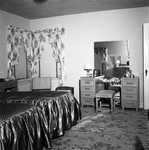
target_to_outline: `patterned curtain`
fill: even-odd
[[[7,37],[6,41],[7,39],[7,45],[8,59],[7,66],[8,64],[7,77],[8,78],[13,79],[15,78],[14,73],[14,65],[17,65],[19,62],[19,52],[22,41],[20,35],[19,29],[15,27],[7,26],[6,31]]]
[[[106,72],[107,68],[107,54],[108,48],[106,47],[97,47],[94,49],[94,53],[99,56],[100,60],[101,58],[102,68],[102,74],[104,74]]]
[[[31,76],[31,77],[35,77],[37,74],[36,66],[41,58],[41,56],[44,50],[44,46],[45,38],[43,35],[44,34],[40,32],[36,32],[28,31],[30,32],[26,31],[28,32],[23,32],[22,35],[23,43],[25,48],[25,52],[27,55],[27,60],[30,62],[31,66],[30,70]]]
[[[127,55],[129,61],[130,59],[130,53],[129,44],[129,40],[126,40],[127,50]]]
[[[66,77],[65,64],[64,49],[65,47],[63,42],[62,41],[62,35],[64,35],[65,31],[65,30],[63,27],[61,30],[57,28],[55,30],[51,31],[48,35],[48,39],[50,44],[53,51],[53,52],[52,56],[54,57],[57,64],[58,64],[56,69],[58,69],[58,77],[60,85],[65,85],[66,83]]]
[[[107,58],[106,54],[107,56],[106,52],[107,54],[107,48],[105,47],[95,47],[94,52],[95,54],[99,56],[99,58],[103,59],[102,60],[102,62],[106,62],[106,56]]]
[[[66,82],[65,60],[64,53],[64,44],[62,41],[62,35],[64,35],[65,31],[65,30],[63,27],[61,30],[57,28],[53,30],[52,29],[40,30],[33,32],[29,30],[20,29],[15,27],[9,26],[7,28],[7,40],[8,60],[8,77],[10,78],[14,78],[14,65],[18,64],[19,60],[19,52],[22,41],[27,55],[27,58],[31,65],[30,71],[31,73],[31,77],[33,77],[37,75],[36,65],[37,65],[39,61],[44,50],[44,44],[47,38],[49,42],[53,51],[53,55],[52,55],[55,59],[56,63],[58,63],[58,78],[61,85],[64,85]]]

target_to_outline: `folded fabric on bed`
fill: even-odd
[[[9,104],[4,103],[0,103],[0,150],[31,150],[35,149],[37,150],[41,150],[44,145],[47,148],[51,148],[51,140],[49,136],[49,132],[45,116],[42,110],[34,105],[17,103],[18,104],[13,103]]]
[[[55,138],[58,136],[62,136],[64,133],[66,129],[70,129],[73,125],[77,124],[77,120],[81,119],[81,113],[80,106],[78,102],[72,93],[68,92],[52,91],[43,91],[41,92],[16,92],[0,93],[0,96],[2,100],[1,102],[8,103],[29,103],[39,107],[45,114],[48,125],[49,130],[51,138]]]

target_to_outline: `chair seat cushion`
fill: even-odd
[[[111,90],[103,90],[99,91],[97,94],[96,92],[96,97],[103,98],[111,98],[115,95],[115,91]]]

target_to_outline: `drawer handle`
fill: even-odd
[[[133,96],[125,96],[128,98],[133,98]]]
[[[85,94],[85,96],[90,96],[90,94]]]
[[[13,84],[9,84],[9,86],[13,86]]]
[[[90,90],[90,88],[85,88],[85,90]]]
[[[85,100],[85,102],[90,102],[90,100]]]
[[[134,104],[131,102],[127,102],[127,104],[132,104],[130,105]]]
[[[133,91],[133,89],[128,89],[125,91],[129,91],[127,92],[132,91]]]
[[[134,83],[129,82],[131,83],[128,82],[125,84],[132,85]]]
[[[90,82],[85,82],[85,84],[90,84]]]

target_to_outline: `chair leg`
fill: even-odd
[[[99,108],[101,111],[101,105],[102,105],[101,101],[99,101]]]
[[[96,97],[96,109],[95,110],[97,114],[98,112],[101,108],[101,103],[100,98]],[[100,102],[99,107],[98,109],[98,102]]]
[[[115,99],[113,99],[113,107],[115,111]]]
[[[111,107],[111,113],[113,113],[113,98],[110,99]]]
[[[96,104],[95,111],[97,114],[98,110],[98,97],[96,97]]]

